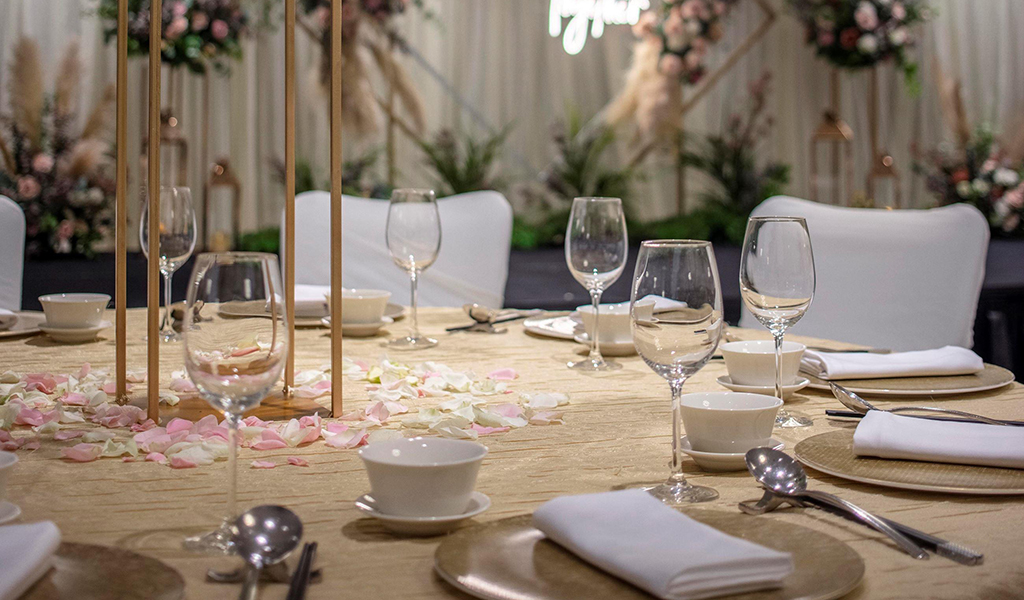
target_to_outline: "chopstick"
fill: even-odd
[[[310,577],[310,573],[317,549],[317,542],[311,542],[304,545],[299,562],[293,575],[290,583],[286,600],[304,600]]]
[[[847,411],[826,409],[826,415],[830,417],[847,418],[861,419],[863,414],[851,411]],[[973,420],[955,417],[927,416],[919,415],[912,415],[916,418],[920,418],[941,421],[959,422],[968,423],[979,423]],[[1005,421],[1007,425],[1018,426],[1024,426],[1024,421]]]

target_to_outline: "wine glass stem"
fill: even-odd
[[[682,378],[670,381],[672,400],[672,455],[671,466],[672,474],[671,479],[680,483],[685,483],[685,478],[682,472],[682,454],[680,444],[680,440],[682,433],[681,402],[682,388],[687,378]]]
[[[417,311],[418,295],[418,272],[415,268],[410,271],[411,287],[411,337],[416,338],[420,337],[418,326],[418,315]]]
[[[229,449],[228,476],[229,487],[228,490],[226,521],[233,522],[237,515],[237,502],[236,498],[237,488],[237,459],[238,437],[238,415],[227,414],[226,419],[229,433],[228,442]]]
[[[590,294],[594,311],[593,326],[590,336],[590,352],[589,357],[591,361],[598,362],[602,362],[603,358],[600,351],[599,340],[599,309],[602,293],[602,289],[591,289]]]
[[[780,330],[772,332],[775,344],[775,396],[781,400],[783,399],[781,375],[782,361],[782,348],[784,332]],[[788,418],[788,414],[783,405],[779,410],[778,416],[782,418]]]
[[[172,302],[172,289],[171,287],[173,272],[164,274],[164,297],[165,313],[163,327],[164,333],[171,333],[173,329],[172,312],[171,306]]]

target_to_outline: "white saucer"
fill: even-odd
[[[15,519],[21,515],[21,511],[20,507],[8,501],[0,501],[0,524],[6,523]]]
[[[56,341],[62,343],[82,343],[91,341],[96,338],[100,331],[113,326],[110,321],[103,321],[95,327],[77,328],[67,328],[53,327],[45,323],[39,324],[39,329],[48,335]]]
[[[383,513],[375,509],[376,501],[368,494],[360,496],[355,502],[356,507],[366,514],[379,520],[384,527],[396,533],[414,536],[430,536],[446,533],[454,529],[463,522],[484,512],[490,507],[491,502],[488,496],[480,492],[474,491],[471,496],[469,504],[465,512],[459,515],[440,517],[416,517],[394,516]]]
[[[394,322],[393,318],[385,316],[378,323],[360,324],[349,324],[341,323],[342,336],[353,337],[370,337],[376,335],[380,329]],[[329,316],[322,319],[322,323],[330,328],[332,319]]]
[[[602,340],[599,343],[601,354],[605,356],[616,357],[637,355],[633,340],[610,342]],[[583,344],[589,347],[590,343],[588,335],[584,332],[573,337],[577,343]]]
[[[551,338],[571,340],[573,339],[577,321],[573,320],[567,313],[563,313],[554,315],[548,313],[545,315],[529,318],[523,321],[523,325],[525,330],[537,335]]]
[[[717,382],[724,387],[732,391],[739,392],[775,395],[775,389],[774,385],[763,386],[753,385],[742,385],[733,383],[729,374],[718,377]],[[795,383],[783,386],[783,397],[784,399],[790,396],[794,393],[807,387],[810,383],[808,379],[804,377],[798,377]]]
[[[719,453],[695,451],[691,447],[687,436],[683,435],[680,439],[680,448],[682,452],[690,456],[702,470],[715,472],[746,471],[745,453]],[[772,449],[780,450],[784,448],[784,444],[779,440],[772,438],[770,442]]]

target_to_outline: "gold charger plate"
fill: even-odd
[[[969,375],[947,376],[841,380],[836,382],[854,393],[873,396],[941,396],[965,394],[986,391],[999,388],[1011,383],[1016,379],[1010,370],[994,365],[986,364],[981,372]],[[830,391],[829,382],[804,373],[811,382],[809,388]]]
[[[794,449],[795,456],[802,463],[821,472],[857,482],[910,490],[977,495],[1024,495],[1024,470],[1003,468],[864,457],[857,457],[853,451],[853,429],[843,429],[813,436],[798,443]]]
[[[446,538],[435,551],[435,569],[442,578],[459,590],[485,600],[650,600],[650,595],[626,582],[591,566],[560,546],[547,540],[541,532],[533,527],[531,515],[521,515],[461,530]],[[765,517],[755,517],[739,513],[704,510],[686,510],[688,516],[731,535],[793,554],[795,569],[780,588],[723,597],[733,600],[826,600],[843,596],[859,584],[865,572],[863,560],[852,548],[831,536],[803,527]]]
[[[177,571],[157,560],[123,549],[103,546],[69,543],[65,542],[59,546],[53,558],[53,568],[20,598],[20,600],[179,600],[184,597],[184,580]]]
[[[8,329],[0,330],[0,339],[20,337],[37,334],[41,332],[39,326],[46,322],[45,314],[40,311],[17,311],[18,321]]]

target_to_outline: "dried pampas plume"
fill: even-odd
[[[677,78],[665,75],[658,70],[658,62],[661,52],[661,42],[656,38],[648,36],[637,43],[634,53],[633,61],[623,91],[613,102],[609,108],[607,117],[609,125],[616,125],[631,119],[635,119],[641,137],[647,140],[658,138],[668,138],[676,132],[678,127],[677,118],[682,112],[682,90]]]
[[[425,117],[422,101],[405,69],[389,50],[376,43],[368,44],[379,67],[385,78],[390,78],[390,83],[412,121],[413,129],[421,135],[425,129]]]
[[[76,112],[78,107],[80,78],[82,70],[79,41],[73,38],[68,44],[60,64],[55,84],[54,101],[54,117],[59,120],[72,117]]]
[[[115,113],[116,93],[116,85],[110,84],[105,89],[104,94],[100,100],[94,107],[81,134],[81,140],[96,139],[102,139],[108,131],[111,119],[109,118]]]
[[[10,66],[11,76],[9,87],[10,104],[13,124],[26,138],[34,149],[41,148],[42,126],[42,119],[44,104],[44,88],[39,48],[33,40],[22,37],[15,46]]]
[[[73,179],[85,176],[94,171],[106,158],[106,151],[108,146],[105,142],[95,139],[90,140],[84,139],[76,143],[72,149],[69,156],[65,162],[59,166],[63,173]]]
[[[936,76],[940,100],[940,107],[945,124],[954,135],[958,145],[961,149],[966,147],[971,137],[971,129],[963,102],[960,81],[946,76],[936,61],[933,65]]]

